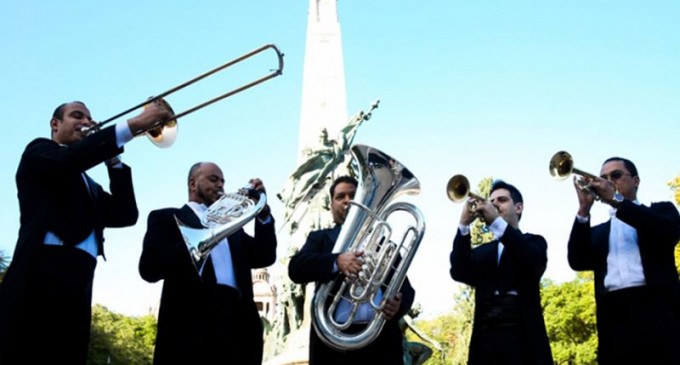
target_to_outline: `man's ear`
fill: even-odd
[[[516,203],[515,206],[516,213],[519,215],[520,214],[523,212],[523,203]]]
[[[60,120],[54,117],[50,120],[50,125],[51,133],[53,134],[57,131],[59,123],[61,122]]]

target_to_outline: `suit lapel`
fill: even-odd
[[[195,213],[192,208],[185,204],[179,211],[176,215],[176,218],[186,225],[193,228],[203,228],[199,218]]]
[[[325,243],[324,241],[325,246],[326,245],[330,245],[330,250],[329,248],[328,252],[332,252],[340,232],[341,226],[337,225],[331,229],[327,231]]]

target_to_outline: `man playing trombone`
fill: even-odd
[[[92,286],[98,256],[104,257],[104,227],[124,227],[134,225],[139,217],[132,183],[131,170],[116,157],[123,152],[123,145],[140,132],[169,118],[171,114],[159,105],[152,104],[137,116],[94,133],[85,132],[95,124],[85,103],[74,101],[57,106],[50,120],[51,139],[37,138],[28,144],[22,155],[16,176],[21,222],[19,235],[13,258],[0,289],[0,361],[3,365],[60,363],[65,364],[86,364],[90,333]],[[105,161],[110,181],[109,193],[84,172]]]
[[[468,365],[553,364],[552,357],[541,308],[539,284],[547,264],[547,244],[543,236],[520,232],[519,223],[524,209],[522,196],[517,188],[498,179],[492,185],[489,199],[469,198],[463,209],[450,256],[450,275],[455,280],[472,286],[475,290],[474,325],[471,336],[468,361]],[[471,248],[470,223],[480,217],[497,239]]]
[[[680,216],[676,207],[670,202],[659,202],[646,206],[637,201],[637,192],[640,182],[637,168],[630,160],[618,157],[606,159],[601,168],[600,177],[585,177],[585,183],[575,175],[574,180],[579,206],[568,242],[568,261],[574,271],[594,271],[597,325],[598,329],[598,360],[600,365],[617,364],[680,364],[680,352],[676,349],[680,341],[680,282],[674,261],[674,249],[680,238]],[[606,222],[590,227],[590,211],[596,198],[611,206],[611,218]]]

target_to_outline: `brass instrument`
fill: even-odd
[[[462,202],[469,197],[477,201],[468,205],[468,210],[475,213],[476,218],[481,220],[484,225],[482,227],[482,232],[486,233],[489,232],[489,228],[484,221],[482,216],[476,212],[477,203],[481,203],[486,202],[486,199],[470,191],[470,184],[468,179],[463,174],[456,174],[449,179],[446,188],[447,195],[450,200],[456,203]]]
[[[451,177],[448,182],[446,188],[447,195],[450,200],[457,203],[462,201],[469,197],[470,197],[480,202],[485,202],[486,199],[478,195],[471,192],[470,187],[469,181],[463,174],[458,174]],[[476,210],[476,204],[472,204],[469,208],[473,211]]]
[[[172,115],[167,121],[159,121],[152,126],[142,131],[140,131],[135,135],[146,134],[155,145],[162,148],[168,147],[174,143],[177,133],[177,119],[178,119],[214,103],[282,74],[283,66],[283,55],[275,45],[271,44],[267,44],[200,75],[168,90],[120,113],[101,122],[96,123],[91,127],[85,127],[81,130],[86,136],[90,134],[99,131],[106,124],[118,118],[142,107],[145,107],[154,102],[161,103],[164,108],[169,111]],[[278,68],[272,71],[268,74],[249,83],[245,84],[219,96],[199,104],[184,111],[175,114],[170,106],[163,98],[194,83],[247,59],[268,49],[273,49],[276,53],[278,60]]]
[[[585,172],[574,167],[573,158],[567,151],[559,151],[552,156],[549,163],[549,170],[552,177],[559,181],[566,179],[569,175],[574,174],[576,175],[576,182],[582,190],[586,191],[594,195],[595,199],[599,200],[600,198],[596,191],[591,188],[588,181],[599,178],[596,175]]]
[[[226,193],[208,207],[201,219],[201,223],[205,228],[194,228],[188,226],[175,217],[178,226],[197,271],[200,270],[211,251],[221,240],[230,235],[249,222],[259,214],[268,202],[264,192],[259,192],[259,198],[256,202],[249,196],[253,192],[252,186],[248,185],[234,193]]]
[[[354,200],[350,202],[348,213],[332,252],[337,253],[363,250],[365,263],[356,279],[347,278],[340,274],[332,281],[320,285],[313,300],[312,311],[314,328],[322,341],[330,347],[343,351],[359,349],[373,342],[380,333],[386,320],[382,311],[388,298],[393,298],[399,291],[406,277],[406,273],[424,235],[425,223],[421,212],[412,204],[404,202],[390,202],[400,194],[417,194],[420,190],[420,183],[411,172],[399,162],[383,152],[365,145],[356,145],[351,148],[353,166],[358,175],[359,184]],[[406,212],[414,221],[412,225],[407,225],[398,242],[392,241],[393,227],[387,221],[388,217],[398,211]],[[369,304],[373,310],[373,318],[361,332],[347,332],[361,304]],[[336,310],[341,301],[349,301],[350,311],[347,320],[335,319]],[[383,299],[377,300],[381,289]]]

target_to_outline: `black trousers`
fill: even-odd
[[[600,365],[617,364],[680,364],[680,353],[677,348],[680,344],[680,308],[671,300],[670,293],[664,293],[645,286],[637,287],[618,290],[604,294],[598,310],[598,324],[599,338],[598,359]]]
[[[533,364],[534,360],[531,355],[527,333],[521,321],[521,310],[517,295],[494,295],[492,298],[479,299],[476,305],[475,321],[468,359],[468,365],[520,365]]]
[[[12,315],[15,325],[10,330],[13,334],[10,343],[1,344],[0,365],[27,364],[86,364],[90,334],[92,285],[97,260],[89,254],[79,249],[71,247],[44,245],[39,251],[33,267],[25,281],[27,294],[19,307]]]

